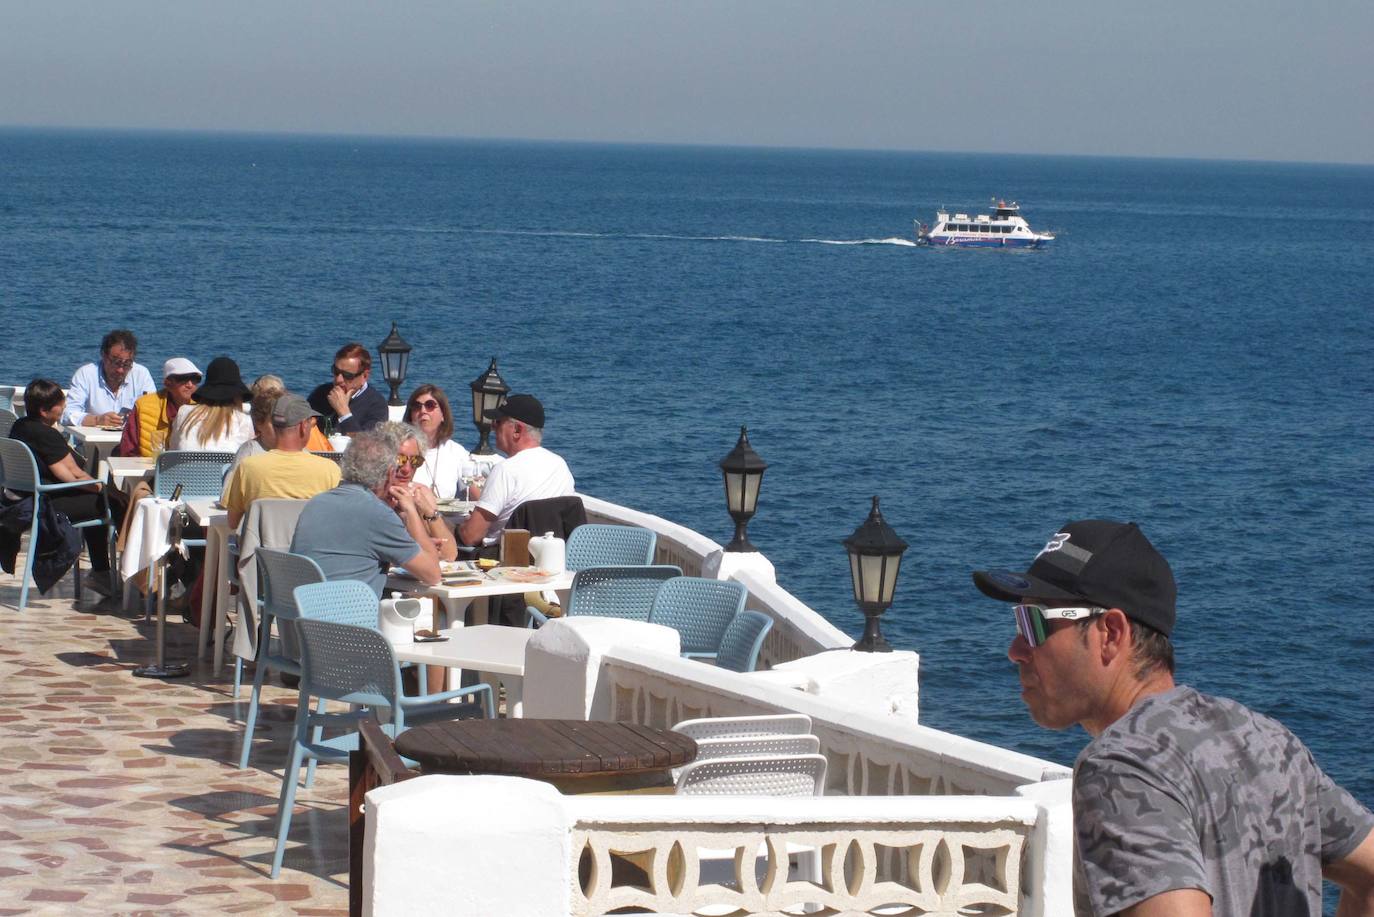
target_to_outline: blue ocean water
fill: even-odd
[[[410,380],[439,382],[459,401],[493,354],[514,389],[538,393],[549,410],[548,445],[567,456],[582,490],[671,518],[723,541],[730,535],[717,466],[744,424],[769,466],[751,539],[773,559],[781,583],[851,633],[860,631],[841,542],[865,517],[871,495],[910,546],[885,631],[896,645],[921,651],[922,719],[928,724],[1068,763],[1086,739],[1080,731],[1045,733],[1026,717],[1005,652],[1013,627],[1007,607],[982,599],[968,579],[975,566],[1024,566],[1063,521],[1091,515],[1136,520],[1173,563],[1180,585],[1179,677],[1279,717],[1304,739],[1333,776],[1374,805],[1374,775],[1368,763],[1374,647],[1368,583],[1373,556],[1374,390],[1374,168],[1257,163],[305,138],[0,131],[0,383],[69,376],[111,326],[136,329],[145,361],[232,354],[249,377],[272,370],[302,389],[324,379],[334,349],[346,339],[380,342],[394,319],[413,346]],[[1020,199],[1031,225],[1060,233],[1046,252],[926,250],[909,245],[913,217],[929,221],[936,207],[980,212],[992,194]]]

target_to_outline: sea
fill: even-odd
[[[547,407],[546,444],[567,458],[582,491],[678,521],[723,543],[732,535],[718,466],[744,427],[767,468],[749,537],[773,562],[779,582],[850,635],[861,632],[842,541],[866,519],[872,497],[908,547],[883,631],[897,648],[920,652],[920,720],[927,725],[1068,764],[1087,739],[1082,731],[1046,732],[1028,719],[1006,651],[1014,632],[1011,611],[973,588],[972,569],[1024,568],[1065,521],[1092,516],[1137,522],[1170,561],[1179,581],[1178,678],[1283,720],[1336,780],[1374,807],[1374,611],[1374,167],[1260,162],[322,137],[0,130],[0,383],[69,379],[112,327],[133,328],[154,375],[167,356],[235,357],[247,379],[272,371],[301,391],[326,379],[334,350],[348,340],[376,346],[393,326],[413,347],[406,384],[438,383],[459,407],[458,439],[473,447],[468,385],[493,359],[513,391],[535,393]],[[1032,226],[1058,235],[1044,251],[950,250],[914,246],[913,219],[930,223],[937,208],[984,213],[992,197],[1018,200]]]

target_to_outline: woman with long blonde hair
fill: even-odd
[[[253,438],[254,432],[250,418],[242,409],[243,402],[249,397],[249,390],[242,380],[238,366],[231,358],[221,356],[213,359],[207,368],[203,383],[191,398],[195,405],[178,412],[171,432],[171,448],[175,450],[216,451],[235,452],[244,443]]]

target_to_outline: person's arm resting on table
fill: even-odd
[[[458,528],[458,540],[461,545],[476,547],[480,546],[487,532],[496,518],[495,514],[481,507],[475,507],[470,515]]]

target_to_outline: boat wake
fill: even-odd
[[[916,247],[916,241],[899,237],[855,239],[831,239],[809,238],[793,239],[736,235],[693,235],[646,233],[608,233],[548,230],[467,229],[473,234],[556,238],[561,237],[618,240],[650,240],[784,244],[863,245],[889,245],[909,247]]]

